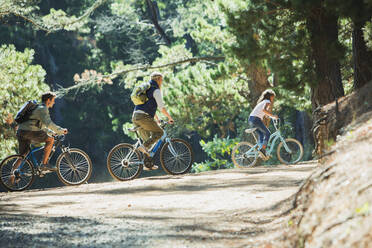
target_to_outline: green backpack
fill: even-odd
[[[146,94],[147,90],[151,88],[151,86],[150,82],[146,82],[139,85],[135,86],[131,94],[131,99],[135,106],[136,105],[140,105],[146,103],[148,100],[148,98]]]

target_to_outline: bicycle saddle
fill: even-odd
[[[139,131],[137,130],[141,127],[136,126],[132,128],[128,128],[128,131],[133,132]]]
[[[258,128],[251,128],[249,129],[245,129],[245,133],[252,133]]]

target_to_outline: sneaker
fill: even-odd
[[[138,150],[147,156],[150,157],[150,155],[147,149],[146,150],[146,146],[145,148],[143,145],[140,146],[136,149]]]
[[[41,164],[40,170],[43,171],[57,171],[57,168],[56,167],[52,167],[48,164]]]
[[[146,171],[157,170],[158,168],[158,166],[156,165],[151,166],[153,167],[146,167],[145,165],[143,169]]]

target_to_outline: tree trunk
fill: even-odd
[[[354,73],[354,89],[358,89],[360,88],[372,80],[372,52],[367,50],[366,43],[365,43],[362,29],[366,21],[354,21],[354,27],[352,35],[353,61]]]
[[[339,60],[340,58],[340,45],[338,41],[338,17],[320,8],[317,13],[307,18],[307,25],[310,33],[310,37],[312,52],[312,57],[315,63],[315,69],[317,80],[316,84],[312,88],[312,104],[313,110],[317,108],[333,101],[339,97],[344,96],[344,91],[341,78],[341,73]]]
[[[171,40],[170,39],[166,34],[162,27],[160,25],[158,21],[159,13],[157,5],[157,3],[150,0],[146,0],[147,6],[148,6],[149,14],[151,20],[156,29],[168,46],[169,45],[171,44]]]
[[[249,91],[250,91],[249,95],[250,99],[249,100],[250,104],[255,105],[257,104],[257,101],[263,91],[271,87],[272,87],[268,81],[268,77],[267,72],[264,68],[253,65],[252,65],[247,69],[246,73],[247,75],[251,80],[248,85]]]

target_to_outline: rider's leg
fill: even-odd
[[[43,165],[48,164],[49,155],[50,155],[54,142],[54,138],[49,136],[48,137],[45,141],[44,154],[42,162]]]
[[[27,155],[29,151],[31,142],[27,137],[27,130],[26,132],[22,130],[17,130],[17,137],[19,148],[19,154],[23,156],[23,157],[27,156]],[[18,159],[13,166],[12,170],[14,171],[15,170],[19,167],[22,161],[21,159]]]
[[[253,118],[249,120],[255,125],[253,126],[257,128],[256,132],[257,131],[259,133],[260,137],[260,143],[262,140],[262,149],[266,149],[267,144],[271,133],[270,132],[264,124],[262,120],[260,118],[256,117]]]
[[[263,145],[264,139],[264,133],[258,129],[256,129],[256,131],[258,135],[258,143],[259,149],[261,149]]]
[[[146,139],[144,139],[144,144],[143,144],[146,148],[147,149],[151,148],[152,145],[157,142],[158,139],[161,138],[164,132],[159,126],[155,120],[154,119],[154,118],[149,115],[145,114],[135,114],[133,118],[133,120],[134,124],[141,127],[142,133],[149,137]]]

